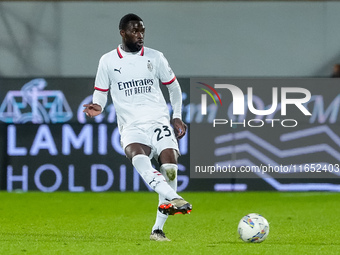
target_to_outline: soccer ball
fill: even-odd
[[[267,237],[269,233],[269,224],[267,220],[262,216],[256,213],[250,213],[242,218],[239,223],[238,226],[238,232],[240,236],[241,239],[245,242],[250,242],[259,243],[264,241]]]

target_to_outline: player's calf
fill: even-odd
[[[160,195],[169,200],[175,198],[180,198],[180,197],[172,187],[167,183],[165,178],[162,174],[152,167],[150,160],[146,155],[139,154],[139,155],[134,156],[132,159],[132,163],[138,172],[147,184]]]

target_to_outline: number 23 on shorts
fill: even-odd
[[[154,134],[155,132],[157,136],[156,138],[158,142],[159,141],[165,137],[167,137],[171,136],[171,129],[170,131],[169,126],[163,125],[162,128],[157,128],[154,130]]]

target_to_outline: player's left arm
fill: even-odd
[[[169,64],[167,60],[161,52],[158,59],[159,60],[158,69],[158,76],[162,82],[163,85],[167,86],[169,92],[170,100],[171,105],[173,110],[173,116],[172,123],[176,137],[180,139],[186,134],[187,126],[182,120],[182,92],[178,81]]]
[[[173,118],[172,122],[175,134],[178,139],[180,139],[186,134],[187,126],[182,120],[182,94],[180,86],[176,78],[171,84],[167,85],[166,85],[168,89],[169,93],[170,101],[173,111]]]

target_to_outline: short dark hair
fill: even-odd
[[[128,22],[133,21],[144,21],[137,15],[132,13],[128,13],[130,14],[127,14],[121,18],[119,25],[119,29],[121,30],[125,30],[127,26]]]

